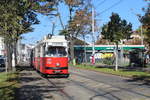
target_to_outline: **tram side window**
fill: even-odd
[[[65,49],[65,47],[48,47],[48,51],[46,52],[46,56],[58,57],[62,57],[67,55],[67,53]]]

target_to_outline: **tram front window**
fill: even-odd
[[[48,51],[46,52],[46,56],[57,57],[62,57],[67,55],[67,53],[65,47],[48,47]]]

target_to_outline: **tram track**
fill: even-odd
[[[92,80],[93,82],[97,82],[99,81],[95,81],[91,79],[87,77],[80,76],[77,74],[75,74],[73,72],[72,76],[74,74],[76,76],[85,78],[86,80],[83,81],[85,82],[82,81],[81,83],[79,80],[75,80],[70,78],[71,79],[67,79],[69,80],[73,83],[76,84],[76,85],[86,89],[89,91],[93,92],[95,95],[92,96],[88,99],[91,100],[92,100],[96,97],[100,97],[104,98],[108,100],[122,100],[122,99],[118,97],[113,94],[115,92],[120,92],[120,90],[115,90],[117,89],[109,91],[108,91],[101,89],[96,90],[94,87],[91,87],[94,85],[90,84],[89,84],[91,81],[89,83],[87,82],[89,81],[86,81],[88,80]]]
[[[50,79],[46,78],[43,77],[43,76],[40,77],[43,79],[48,82],[47,83],[50,83],[48,84],[50,87],[56,88],[58,93],[59,92],[61,96],[62,96],[68,99],[68,100],[74,100],[73,97],[68,94],[67,92],[64,91],[61,86],[56,85],[59,83],[62,84],[62,83],[58,82],[59,80],[56,79],[50,80]],[[57,80],[57,84],[56,84],[56,82],[53,82],[55,80],[55,81]],[[56,99],[54,98],[54,100]]]
[[[23,100],[28,100],[26,99],[35,100],[150,100],[149,97],[150,97],[148,89],[144,90],[141,90],[141,88],[144,89],[146,88],[141,86],[137,87],[138,85],[127,84],[122,82],[122,79],[117,79],[114,75],[114,77],[110,77],[106,75],[102,76],[98,74],[93,72],[89,72],[85,70],[81,70],[71,69],[70,71],[70,75],[71,74],[69,78],[46,78],[41,75],[35,71],[29,70],[31,71],[22,71],[22,83],[23,85],[21,91],[22,91],[21,94],[24,95],[20,97],[24,99],[20,99]],[[113,79],[109,81],[108,79],[112,79],[110,78],[114,78]],[[111,82],[115,82],[116,83],[111,83]],[[37,98],[39,99],[34,99]]]
[[[145,95],[132,90],[131,91],[131,87],[130,89],[126,88],[124,88],[110,84],[107,84],[111,86],[111,87],[118,88],[120,90],[122,90],[132,93],[145,97],[150,98],[150,96],[149,95]],[[90,77],[88,77],[84,75],[82,75],[78,73],[70,72],[73,74],[79,77],[81,77],[92,80],[93,81],[105,84],[107,83],[104,83],[95,79],[94,79]]]
[[[92,78],[88,76],[88,77],[79,73],[70,72],[72,73],[70,74],[77,76],[77,77],[81,77],[86,79],[85,82],[81,82],[78,80],[70,78],[66,79],[77,86],[79,86],[88,90],[89,91],[93,92],[96,95],[94,95],[89,99],[92,100],[93,100],[94,97],[102,97],[107,99],[108,100],[122,100],[121,98],[113,94],[113,93],[117,92],[116,93],[122,92],[120,91],[124,91],[126,92],[135,94],[141,96],[148,98],[150,98],[150,96],[146,95],[130,89],[117,86],[110,84],[108,84],[109,85],[111,86],[109,87],[105,87],[109,89],[114,88],[113,90],[108,91],[106,90],[108,89],[104,90],[100,88],[98,90],[92,87],[92,85],[91,87],[89,83],[86,83],[86,80],[90,80],[94,82],[101,83],[105,85],[107,85],[106,83],[104,83],[95,79]],[[59,92],[61,96],[67,98],[69,100],[74,100],[73,96],[71,96],[61,88],[58,84],[64,84],[66,83],[61,83],[61,81],[56,79],[52,79],[44,78],[50,85],[50,86],[54,87],[58,89],[57,91]]]
[[[64,89],[59,88],[59,92],[61,93],[70,100],[74,100],[73,97],[71,97],[68,93],[63,90]],[[49,79],[45,79],[49,82],[48,83],[52,84],[55,88],[58,88],[58,86],[52,81]]]
[[[99,96],[107,99],[108,100],[112,100],[112,97],[115,98],[113,100],[121,100],[121,99],[117,97],[110,93],[113,92],[119,92],[117,91],[113,91],[109,92],[103,91],[103,93],[99,93],[99,91],[98,91],[86,86],[83,84],[77,81],[70,79],[69,80],[78,86],[82,86],[81,87],[86,89],[96,94],[89,99],[92,100],[94,99],[92,98]],[[109,95],[108,94],[112,96],[113,97],[106,96]]]

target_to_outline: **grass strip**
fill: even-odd
[[[103,68],[97,67],[90,65],[75,65],[74,67],[85,69],[92,70],[105,73],[116,75],[120,76],[129,77],[145,77],[145,78],[150,80],[150,73],[141,71],[133,70],[128,70],[120,69],[117,71],[113,70],[115,69],[109,68]]]
[[[7,73],[3,72],[4,73],[0,73],[0,99],[3,100],[14,100],[15,98],[15,93],[17,88],[19,88],[18,75],[19,74],[15,72],[11,73]]]

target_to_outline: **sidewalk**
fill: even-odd
[[[20,71],[20,75],[19,80],[21,84],[21,88],[18,89],[17,94],[17,100],[45,100],[46,97],[49,100],[53,100],[51,95],[46,93],[49,91],[50,91],[49,88],[44,79],[42,79],[38,73],[29,66],[19,66],[21,67],[17,67],[17,71],[18,70]]]

